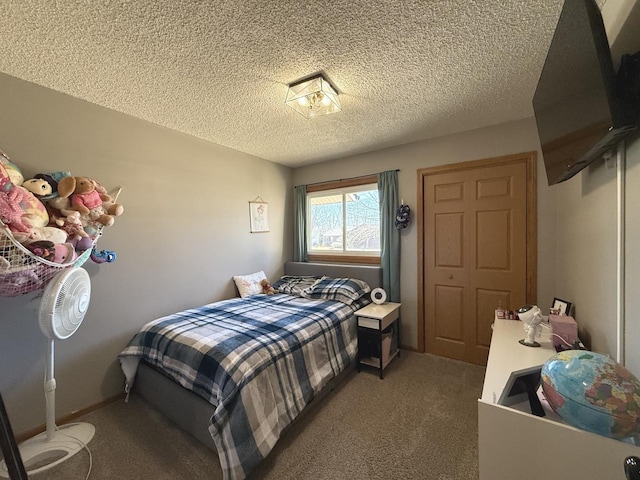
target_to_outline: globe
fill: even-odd
[[[555,354],[544,365],[541,372],[541,381],[544,394],[550,406],[564,421],[573,426],[594,433],[620,440],[640,434],[640,382],[628,369],[604,355],[584,350],[569,350]]]

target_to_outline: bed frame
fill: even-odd
[[[162,373],[142,361],[138,368],[133,393],[138,395],[154,407],[169,419],[209,448],[215,450],[214,442],[208,430],[209,421],[214,411],[214,407],[206,401],[178,384]],[[285,262],[284,271],[286,275],[327,275],[335,278],[342,277],[358,278],[368,283],[372,289],[382,286],[382,268],[378,266],[345,265],[295,262]],[[332,390],[348,375],[355,366],[354,361],[342,373],[330,381],[327,385],[305,408],[298,417],[289,427],[301,418]]]

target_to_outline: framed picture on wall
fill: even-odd
[[[564,315],[569,316],[572,304],[572,303],[558,298],[554,298],[553,303],[551,309],[553,314],[554,310],[559,315]]]
[[[261,201],[253,201],[249,202],[250,208],[250,232],[252,233],[269,232],[268,209],[268,203]]]

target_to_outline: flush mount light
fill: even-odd
[[[337,93],[330,83],[321,75],[298,82],[289,85],[287,94],[286,103],[299,113],[307,118],[311,118],[322,115],[339,112],[341,109]]]

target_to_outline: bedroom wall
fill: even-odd
[[[636,375],[640,375],[640,359],[637,346],[640,335],[639,301],[637,293],[640,288],[638,214],[640,179],[638,172],[640,161],[640,139],[636,137],[629,138],[625,154],[627,166],[625,172],[626,181],[618,182],[618,165],[615,157],[607,163],[599,161],[571,181],[563,183],[557,194],[558,207],[557,232],[557,296],[574,303],[576,320],[580,328],[582,338],[586,339],[593,350],[606,354],[626,364]],[[622,285],[618,287],[619,273],[617,265],[619,221],[626,231],[621,246],[624,252]],[[620,217],[618,207],[618,188],[626,190],[625,214]],[[626,302],[626,314],[619,317],[617,301]],[[626,328],[626,336],[623,328],[618,326],[619,321]]]
[[[626,194],[625,230],[624,297],[625,317],[623,333],[625,341],[624,358],[625,364],[636,376],[640,377],[640,309],[640,263],[640,223],[639,219],[640,193],[640,139],[637,135],[634,140],[627,143],[626,156],[626,186],[625,190]]]
[[[97,247],[117,251],[117,260],[111,264],[98,265],[90,261],[84,264],[92,279],[92,295],[89,309],[81,328],[70,339],[56,343],[57,416],[62,416],[115,396],[123,391],[123,379],[116,356],[143,322],[189,307],[236,295],[231,276],[263,270],[274,279],[281,274],[284,261],[292,257],[291,213],[292,171],[288,168],[185,135],[1,74],[0,78],[0,147],[22,168],[27,178],[41,172],[64,170],[93,177],[108,187],[124,185],[119,199],[126,212],[106,231]],[[0,388],[16,432],[22,432],[45,423],[43,383],[47,341],[39,331],[32,294],[15,298],[0,298]],[[270,233],[249,234],[249,201],[259,196],[269,203]]]
[[[608,165],[599,160],[572,179],[556,186],[559,207],[556,234],[557,263],[555,296],[573,303],[574,316],[581,330],[581,336],[594,350],[613,355],[616,350],[615,319],[616,299],[616,238],[617,234],[616,207],[616,169],[615,160]]]
[[[531,118],[410,144],[346,158],[327,163],[298,168],[294,170],[294,185],[306,184],[335,179],[338,171],[341,179],[393,169],[399,169],[399,196],[416,211],[418,177],[417,170],[428,167],[493,157],[528,151],[538,151],[538,300],[542,306],[550,305],[555,291],[554,279],[555,259],[554,227],[555,223],[555,190],[547,186],[544,168],[541,158],[535,121]],[[414,220],[409,227],[401,232],[401,255],[402,335],[403,344],[410,348],[417,348],[417,284],[418,280],[417,249],[417,230]]]
[[[575,314],[581,333],[593,350],[606,354],[623,363],[636,375],[640,375],[640,357],[637,346],[640,336],[640,303],[637,293],[640,288],[640,261],[638,209],[640,184],[640,138],[636,133],[621,146],[623,163],[618,161],[617,154],[608,162],[598,161],[575,178],[562,184],[557,196],[558,207],[557,230],[557,295],[575,303]],[[627,2],[607,2],[601,11],[610,44],[614,64],[618,65],[622,54],[640,51],[640,31],[637,27],[640,16],[640,1],[635,0]],[[617,266],[619,248],[622,252],[621,270]],[[618,205],[619,197],[625,201],[622,211]],[[618,229],[623,231],[622,242],[618,242]]]

